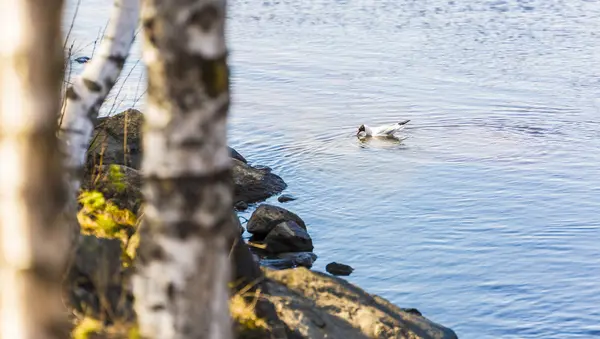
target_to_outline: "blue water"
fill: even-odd
[[[587,0],[428,1],[288,0],[256,1],[230,1],[228,32],[233,80],[229,143],[253,163],[270,166],[283,177],[298,200],[282,205],[299,214],[307,223],[319,258],[314,268],[321,271],[331,260],[346,263],[356,268],[348,280],[403,307],[415,307],[431,319],[454,329],[461,338],[600,338],[600,1]],[[76,56],[92,54],[92,42],[107,21],[111,0],[83,0],[72,36],[81,48]],[[114,94],[103,112],[122,110],[134,104],[143,110],[143,100],[134,102],[143,90],[143,68],[137,43],[124,73],[132,72],[119,95]],[[361,142],[352,136],[360,123],[375,124],[410,119],[403,143],[377,141]],[[74,0],[70,1],[68,14],[73,14]]]

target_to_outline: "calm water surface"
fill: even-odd
[[[600,338],[600,2],[589,0],[426,1],[278,0],[270,1],[230,0],[229,40],[233,78],[233,102],[229,142],[255,164],[269,165],[290,184],[287,191],[300,199],[284,205],[306,219],[319,257],[314,269],[322,270],[331,260],[350,264],[356,271],[347,279],[402,306],[415,307],[434,320],[455,329],[460,338]],[[94,39],[107,21],[111,0],[83,0],[72,35],[78,47],[76,56],[92,54]],[[134,98],[143,92],[143,65],[134,63],[140,56],[139,43],[127,64],[124,91],[104,108],[106,112],[144,103]],[[358,125],[385,123],[411,118],[404,142],[361,142],[352,136]],[[71,0],[68,14],[72,15],[75,1]]]

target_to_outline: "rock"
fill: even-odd
[[[124,278],[128,273],[122,266],[121,258],[122,252],[120,239],[99,238],[91,235],[80,235],[73,264],[70,268],[67,281],[70,293],[70,303],[77,312],[101,319],[105,319],[106,323],[111,323],[115,318],[131,320],[134,316],[133,307],[133,296],[124,287]]]
[[[246,202],[242,201],[238,201],[234,206],[235,209],[239,211],[243,211],[247,210],[249,206],[248,205]]]
[[[283,203],[296,200],[296,198],[288,194],[283,194],[278,197],[278,201],[281,203]]]
[[[94,131],[91,144],[87,156],[87,161],[88,167],[101,164],[115,164],[124,165],[136,169],[140,168],[142,156],[142,146],[141,133],[144,121],[142,113],[135,109],[129,109],[113,116],[98,119]]]
[[[353,271],[354,270],[351,266],[334,262],[333,262],[326,265],[326,271],[330,273],[331,274],[341,276],[346,276],[350,275]]]
[[[422,313],[418,310],[414,308],[402,308],[403,311],[409,313],[417,315],[422,316]]]
[[[260,265],[266,267],[273,269],[285,269],[298,267],[300,266],[308,268],[311,268],[313,264],[317,259],[317,255],[311,252],[288,252],[279,254],[274,257],[268,257],[260,259]]]
[[[135,169],[140,169],[142,156],[142,129],[144,121],[144,116],[139,110],[129,109],[121,113],[109,117],[99,118],[96,122],[91,144],[87,155],[86,166],[86,172],[91,172],[99,165],[123,165]],[[248,165],[246,159],[232,148],[228,148],[233,159],[232,170],[234,182],[234,201],[242,201],[247,204],[262,201],[284,190],[287,186],[282,178],[272,173],[269,168],[259,168]]]
[[[242,162],[247,164],[247,161],[241,154],[231,147],[228,146],[229,152],[230,152],[230,156],[234,159],[236,159]]]
[[[455,332],[420,315],[405,311],[380,297],[372,295],[340,278],[302,268],[275,271],[263,268],[267,279],[268,294],[265,299],[270,300],[275,307],[279,320],[283,322],[287,328],[294,330],[295,338],[312,339],[335,338],[361,339],[376,338],[411,338],[434,339],[457,339]]]
[[[114,116],[98,118],[95,125],[92,141],[87,161],[88,165],[103,164],[116,164],[125,165],[136,169],[140,169],[142,153],[142,139],[141,139],[144,120],[144,114],[138,110],[130,108]],[[228,147],[231,157],[243,163],[247,163],[247,161],[241,154],[231,147]]]
[[[76,58],[73,60],[77,62],[77,63],[82,64],[87,63],[90,59],[90,57],[84,56]]]
[[[235,224],[239,231],[239,233],[240,235],[244,233],[245,230],[241,223],[237,214],[233,210],[232,215],[234,226]]]
[[[293,220],[286,220],[288,221],[283,221],[276,225],[268,234],[264,240],[266,246],[266,250],[271,253],[296,252],[312,251],[314,247],[313,248],[312,240],[306,230],[300,226]]]
[[[340,278],[309,270],[303,267],[283,270],[273,270],[263,267],[262,271],[265,277],[260,286],[262,296],[256,301],[253,295],[249,296],[241,318],[235,318],[237,339],[265,338],[312,339],[339,338],[358,339],[381,338],[441,339],[458,339],[456,333],[451,329],[441,325],[423,316],[416,309],[403,309],[376,295],[372,295]],[[128,329],[135,324],[132,298],[128,294],[121,305],[118,313],[107,315],[117,317],[119,326],[111,326],[113,338],[126,338]],[[100,303],[88,292],[88,286],[82,286],[76,293],[91,298],[89,303]],[[256,318],[264,320],[265,327],[257,328],[248,326],[256,323]],[[89,258],[89,271],[96,271],[94,260]],[[107,271],[116,272],[115,257],[109,260],[113,268]],[[112,299],[111,295],[119,295],[118,291],[110,291],[105,294]],[[98,253],[107,253],[103,249]],[[126,280],[121,283],[126,286]]]
[[[258,165],[254,166],[255,169],[261,171],[269,173],[272,172],[272,168],[268,167],[270,166],[261,165]]]
[[[247,228],[248,232],[252,233],[257,240],[263,240],[276,225],[283,221],[293,221],[306,231],[306,226],[303,220],[295,214],[283,208],[267,204],[261,204],[253,213],[248,221]]]
[[[257,169],[234,158],[232,166],[234,185],[234,201],[243,201],[247,203],[255,203],[266,199],[273,195],[277,194],[284,190],[287,186],[282,178],[270,172]]]
[[[106,199],[113,202],[121,209],[127,209],[136,214],[137,214],[140,208],[143,198],[141,191],[142,183],[142,177],[138,170],[122,165],[105,165],[101,166],[97,166],[85,173],[82,182],[82,190],[96,190],[102,193]]]

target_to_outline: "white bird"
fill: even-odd
[[[370,127],[364,124],[359,127],[356,135],[360,136],[363,132],[366,137],[394,137],[394,134],[403,129],[410,120],[406,120],[401,122],[385,125],[374,127]]]

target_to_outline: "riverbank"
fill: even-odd
[[[340,278],[309,270],[317,256],[313,252],[314,246],[310,237],[310,227],[297,215],[279,206],[263,204],[257,207],[245,228],[239,223],[240,232],[251,232],[252,236],[249,242],[256,258],[264,268],[266,291],[254,294],[249,305],[247,296],[239,303],[232,297],[232,310],[241,338],[457,338],[452,330],[428,320],[418,310],[398,308],[382,298],[370,294]],[[133,299],[129,282],[137,246],[137,225],[124,224],[101,232],[92,226],[84,231],[73,269],[69,278],[71,304],[82,319],[96,319],[101,321],[100,332],[106,337],[115,338],[134,328],[135,318],[132,308]],[[142,217],[141,177],[139,171],[141,156],[141,130],[143,115],[137,110],[129,110],[118,115],[99,121],[88,157],[87,175],[84,181],[84,189],[101,191],[107,201],[121,209],[131,211],[138,219]],[[282,192],[287,186],[282,178],[273,173],[269,168],[249,165],[242,155],[232,149],[236,207],[242,209]],[[275,314],[264,311],[261,307],[275,310]]]

